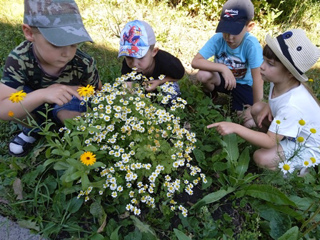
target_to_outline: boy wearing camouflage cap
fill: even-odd
[[[26,110],[34,116],[40,125],[44,120],[39,111],[44,111],[44,104],[48,103],[53,110],[49,112],[50,118],[58,124],[62,124],[65,119],[72,118],[79,115],[86,110],[77,91],[79,86],[93,85],[97,89],[101,89],[101,83],[95,63],[94,59],[77,48],[77,44],[83,42],[92,41],[84,26],[76,3],[72,0],[25,0],[23,32],[26,39],[9,54],[4,69],[2,78],[0,82],[0,119],[5,120],[12,120],[12,117],[8,116],[9,111],[13,112],[15,117],[21,119],[26,118],[27,114],[20,104],[12,103],[9,99],[10,95],[20,90],[28,93],[23,101],[23,105]],[[12,139],[9,145],[9,154],[19,157],[24,156],[29,152],[30,148],[39,136],[36,131],[23,126],[23,131]]]

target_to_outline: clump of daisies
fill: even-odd
[[[316,128],[313,124],[309,124],[304,121],[306,120],[300,119],[297,123],[298,128],[298,132],[296,137],[287,138],[289,141],[294,142],[294,146],[292,150],[285,155],[285,160],[281,161],[278,166],[284,174],[292,173],[296,170],[301,170],[299,175],[304,175],[307,171],[308,168],[313,167],[319,164],[320,160],[320,143],[318,147],[313,147],[319,138],[319,134]],[[281,121],[276,119],[277,128],[281,128]]]
[[[188,215],[187,207],[175,201],[174,198],[177,194],[186,193],[192,196],[194,187],[207,182],[205,174],[192,157],[192,152],[195,148],[196,138],[195,134],[181,126],[178,109],[184,109],[187,103],[184,99],[178,97],[171,102],[169,107],[164,104],[169,102],[170,97],[166,97],[173,93],[169,85],[159,89],[157,93],[145,93],[143,85],[138,84],[129,89],[125,82],[129,79],[146,79],[141,75],[134,72],[116,79],[114,83],[108,83],[104,84],[101,91],[94,94],[87,103],[90,108],[83,116],[74,118],[71,123],[60,129],[62,145],[66,148],[61,155],[68,151],[79,151],[79,153],[69,153],[67,162],[72,162],[76,167],[67,169],[63,178],[80,187],[77,198],[85,198],[86,203],[98,197],[113,204],[117,203],[123,205],[123,210],[131,214],[140,215],[144,208],[156,208],[165,204],[173,211],[181,212],[184,217]],[[77,141],[76,148],[70,141],[70,137],[75,137]],[[73,156],[77,159],[78,163],[68,160]],[[80,168],[84,173],[77,174]],[[60,161],[65,161],[62,155]]]

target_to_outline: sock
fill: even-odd
[[[14,143],[10,143],[9,146],[10,151],[15,154],[20,154],[24,151],[22,146]],[[34,137],[25,135],[22,131],[18,136],[26,142],[30,143],[34,143],[36,141],[36,137],[35,139]]]

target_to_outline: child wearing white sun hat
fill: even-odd
[[[254,104],[251,112],[258,127],[260,128],[261,132],[251,130],[237,124],[229,122],[221,122],[208,125],[208,128],[215,127],[218,132],[222,135],[234,133],[245,139],[251,143],[262,148],[255,152],[253,156],[254,160],[258,166],[270,169],[275,170],[279,167],[284,173],[291,172],[295,169],[299,169],[317,165],[320,161],[320,105],[318,100],[307,87],[304,82],[309,79],[305,74],[318,60],[320,56],[320,51],[308,38],[302,29],[293,29],[285,32],[277,37],[266,36],[266,45],[263,51],[264,61],[261,67],[261,71],[262,79],[266,82],[270,82],[270,86],[269,99],[268,103],[261,102]]]

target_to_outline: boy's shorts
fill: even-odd
[[[226,94],[230,94],[232,98],[232,110],[237,111],[243,111],[244,109],[244,105],[253,105],[253,98],[252,87],[248,85],[244,84],[240,84],[238,83],[237,82],[236,87],[231,90],[227,90],[225,87],[225,80],[221,73],[219,73],[219,74],[221,81],[220,85],[215,88],[218,92],[221,92]]]
[[[58,126],[62,126],[63,124],[59,119],[57,116],[58,112],[62,110],[74,111],[77,112],[86,112],[87,110],[87,104],[83,101],[81,101],[77,98],[73,96],[71,100],[67,103],[61,106],[60,106],[56,104],[48,104],[48,118],[55,122]],[[32,111],[32,113],[36,118],[38,122],[38,124],[40,124],[45,121],[45,117],[40,114],[39,112],[46,113],[46,109],[45,104],[43,104],[38,107]],[[27,86],[24,86],[23,90],[27,93],[34,91],[33,89]]]

